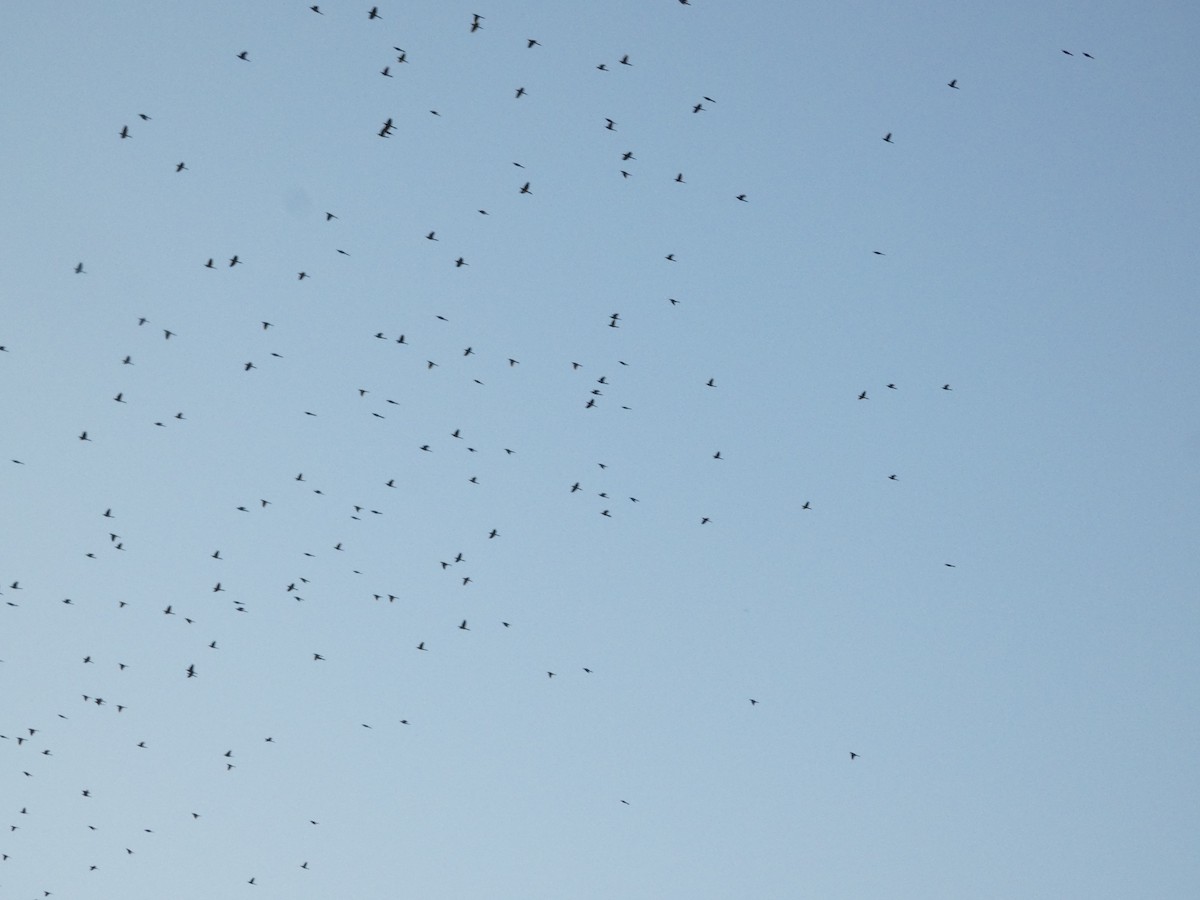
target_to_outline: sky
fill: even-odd
[[[0,890],[5,898],[613,898],[1190,898],[1200,890],[1198,606],[1195,236],[1199,11],[1184,2],[834,3],[627,0],[380,4],[266,2],[66,3],[3,10],[0,344]]]

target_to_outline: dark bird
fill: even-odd
[[[84,264],[80,261],[74,268],[74,274],[84,274]]]
[[[606,118],[606,129],[609,130],[615,131],[615,121],[611,119]]]
[[[698,103],[693,106],[692,111],[694,114],[704,110],[702,103]]]
[[[858,395],[857,399],[862,400],[869,399],[865,390]]]
[[[1075,55],[1069,51],[1065,49],[1064,48],[1061,52],[1066,55],[1071,56]]]
[[[79,440],[84,441],[88,441],[92,440],[88,437],[88,433],[85,429],[79,436]]]
[[[467,626],[467,621],[465,618],[458,627],[461,630],[467,631],[470,630]]]
[[[424,643],[423,641],[418,644],[416,648],[420,651],[427,651],[427,648],[425,646],[425,641]]]
[[[706,384],[706,386],[713,387],[715,387],[715,379],[710,378]]]
[[[707,524],[711,521],[710,518],[706,517],[702,517],[701,522],[701,524]]]
[[[438,240],[435,235],[436,233],[435,231],[431,231],[426,235],[426,239],[429,240],[434,241]]]
[[[952,79],[948,84],[949,88],[958,89],[957,79]]]
[[[235,254],[229,261],[229,267],[233,267],[240,263],[241,261],[238,255]]]
[[[317,653],[313,653],[313,661],[324,661],[325,659],[323,656]]]
[[[737,200],[744,202],[748,202],[746,194],[740,194],[736,196]]]
[[[944,566],[953,568],[957,566],[956,565],[948,563],[944,563]]]
[[[388,118],[383,125],[378,133],[379,137],[389,137],[391,132],[394,128],[393,122],[392,118]]]
[[[892,138],[892,133],[890,132],[883,137],[884,142],[893,143]]]
[[[129,138],[130,136],[127,126],[123,126],[120,132],[120,137],[123,139]]]
[[[896,474],[892,474],[888,476],[889,480],[893,480],[894,481],[898,480],[898,478]]]
[[[177,163],[175,170],[177,173],[186,170],[187,168],[184,162],[180,161],[182,162]]]
[[[890,383],[886,385],[887,388],[892,389],[897,389],[896,385],[894,383]]]
[[[850,750],[849,754],[852,761],[860,756],[856,753]]]
[[[674,180],[678,183],[685,183],[684,180],[683,173],[678,173]]]
[[[378,14],[378,7],[372,7],[368,14],[369,21],[370,20],[381,18]]]
[[[117,402],[124,403],[123,396],[123,392],[116,395],[113,399]]]
[[[604,63],[597,65],[596,68],[601,71],[608,71],[607,67]]]
[[[630,66],[632,65],[629,59],[628,53],[619,60],[619,63],[625,65]]]
[[[215,267],[214,264],[214,260],[210,257],[205,264],[205,268],[206,267],[211,269]]]
[[[520,189],[519,193],[524,194],[531,194],[530,187],[530,182],[526,182]]]
[[[527,39],[527,48],[532,48],[535,46],[541,46],[539,41],[535,39]]]
[[[492,529],[487,538],[492,539],[498,536],[498,530]]]
[[[386,77],[393,77],[389,71],[390,67],[386,66],[381,70],[380,74]]]
[[[515,92],[515,98],[519,99],[519,98],[523,96],[526,92],[524,87],[518,87]]]
[[[238,58],[244,61],[248,61],[248,51],[243,51],[237,55],[237,59]]]
[[[456,267],[460,267],[468,265],[463,257],[458,257],[455,262]]]
[[[949,384],[945,384],[942,386],[942,390],[948,391],[952,390],[952,389]]]
[[[315,13],[323,15],[318,5],[314,5],[309,8]]]
[[[758,702],[755,698],[750,698],[749,701],[750,702],[752,706],[758,704]]]
[[[872,251],[874,255],[884,256],[885,255],[882,251],[874,250],[876,251]]]
[[[1089,59],[1095,59],[1095,57],[1090,54],[1084,51],[1081,55]]]
[[[187,677],[190,678],[196,677],[196,673],[194,664],[188,667],[186,671],[187,673]]]
[[[668,261],[676,261],[674,253],[673,253],[666,255],[664,258]]]
[[[717,451],[713,456],[713,458],[719,460],[723,458],[721,455],[720,451]]]
[[[810,510],[811,508],[810,501],[806,501],[802,506],[801,509],[806,510]]]

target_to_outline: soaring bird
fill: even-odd
[[[948,84],[949,88],[958,89],[957,79],[952,79]]]
[[[530,182],[526,182],[520,189],[519,193],[524,194],[531,194],[530,187]]]
[[[629,66],[633,65],[629,60],[629,55],[627,54],[622,56],[618,63]]]
[[[377,19],[381,18],[378,13],[378,7],[372,7],[368,14],[369,20]]]
[[[884,142],[893,143],[892,138],[892,133],[890,132],[883,137]]]
[[[182,162],[177,163],[175,170],[177,173],[186,170],[187,168],[184,162],[180,161]]]
[[[130,135],[128,130],[128,126],[123,126],[119,134],[122,139],[130,138]]]
[[[852,761],[860,756],[856,753],[850,750],[849,754]]]
[[[869,399],[865,390],[858,395],[857,399],[861,400],[865,400]]]
[[[456,259],[455,264],[456,267],[460,267],[468,265],[462,256]]]
[[[74,269],[74,274],[84,274],[84,264],[81,262],[79,262]]]
[[[389,71],[390,67],[386,66],[382,69],[380,74],[386,77],[393,77]]]
[[[186,671],[187,673],[187,677],[190,678],[196,677],[196,673],[194,664],[188,667]]]
[[[388,118],[383,125],[378,133],[379,137],[389,137],[391,132],[395,127],[391,118]]]
[[[461,630],[467,631],[470,630],[467,626],[467,621],[465,618],[458,627]]]
[[[248,61],[248,51],[243,51],[237,55],[237,59],[238,58],[244,61]]]
[[[523,96],[526,92],[525,87],[518,87],[515,92],[515,98],[518,99]]]
[[[606,129],[609,130],[615,131],[615,121],[609,118],[606,118]]]
[[[535,39],[527,39],[527,48],[532,48],[535,46],[541,46],[539,41]]]

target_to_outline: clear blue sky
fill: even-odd
[[[0,272],[0,895],[23,898],[508,898],[1190,898],[1199,895],[1197,455],[1196,158],[1199,12],[1186,3],[826,4],[652,0],[454,4],[425,0],[371,4],[74,2],[12,5],[2,13],[0,199],[6,225]]]

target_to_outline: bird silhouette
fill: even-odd
[[[883,141],[890,143],[894,143],[892,139],[892,133],[890,132],[883,137]]]

